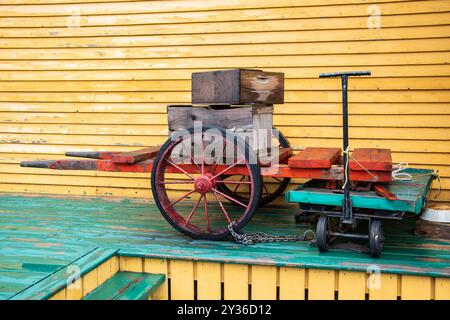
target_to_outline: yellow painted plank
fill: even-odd
[[[298,60],[302,61],[303,67],[345,66],[367,66],[367,60],[371,59],[371,64],[380,65],[439,64],[444,64],[449,56],[449,52],[428,52],[418,53],[410,52],[408,53],[397,53],[349,54],[338,54],[328,55],[326,60],[322,55],[296,55],[287,57],[281,56],[263,56],[256,58],[251,56],[245,57],[215,57],[174,59],[170,58],[141,59],[103,60],[99,59],[85,60],[0,60],[0,67],[4,70],[74,70],[80,69],[87,70],[142,69],[200,68],[208,67],[221,69],[226,68],[247,68],[251,67],[268,68],[298,67]],[[4,43],[8,40],[0,40],[0,45],[18,47],[19,43]],[[29,45],[29,40],[23,40],[23,45]],[[112,43],[109,45],[122,46],[122,43]],[[70,43],[63,43],[62,46],[70,46]],[[278,35],[278,39],[284,35]],[[124,38],[129,42],[129,38]],[[450,32],[450,28],[446,32]],[[39,44],[42,44],[40,39]]]
[[[369,275],[367,280],[367,284],[369,293],[369,300],[397,300],[399,290],[398,285],[398,275],[394,274],[376,273],[372,273],[374,274]]]
[[[224,300],[249,300],[249,270],[247,265],[235,264],[224,264]]]
[[[0,92],[0,101],[22,102],[26,101],[35,102],[43,101],[50,102],[100,102],[104,103],[111,102],[151,102],[173,104],[186,104],[190,102],[190,92],[132,92],[128,91],[112,92],[76,92]],[[381,103],[400,103],[411,102],[434,103],[442,103],[450,101],[450,92],[447,90],[439,90],[407,91],[400,92],[393,90],[386,90],[384,91],[354,91],[349,93],[349,100],[358,103],[365,103],[377,101]],[[316,90],[311,91],[289,91],[285,92],[285,98],[287,102],[332,103],[336,103],[340,101],[340,91],[328,91],[320,92]]]
[[[170,269],[171,291],[171,299],[174,300],[194,300],[194,262],[185,260],[170,260]]]
[[[121,271],[138,272],[142,272],[143,270],[143,259],[138,257],[126,257],[123,256],[119,257],[119,270]]]
[[[434,281],[434,299],[437,300],[450,300],[450,279],[448,278],[435,278]]]
[[[253,265],[251,268],[251,300],[275,300],[277,297],[277,268],[274,266],[267,266]]]
[[[35,80],[38,76],[42,81],[63,80],[139,80],[172,79],[178,80],[183,79],[190,79],[192,72],[209,71],[217,69],[223,69],[224,66],[206,68],[207,64],[199,68],[173,69],[156,69],[128,70],[122,66],[119,73],[117,70],[69,70],[20,70],[12,71],[8,70],[0,71],[0,75],[1,79],[6,80],[20,81],[27,80]],[[429,65],[408,65],[370,66],[373,76],[391,78],[395,77],[416,76],[446,76],[450,75],[450,66],[439,63]],[[281,72],[285,73],[286,78],[317,78],[320,73],[329,72],[335,72],[336,66],[307,66],[283,67],[279,66],[277,67],[264,67],[264,70],[269,71]],[[361,70],[361,66],[346,66],[345,70],[352,71]]]
[[[99,270],[95,269],[88,273],[83,276],[82,279],[83,297],[85,296],[96,288],[98,287],[98,271]]]
[[[98,14],[114,14],[138,12],[164,12],[224,10],[254,8],[262,5],[256,0],[246,0],[248,1],[236,0],[224,2],[217,0],[211,0],[209,1],[154,1],[150,7],[145,1],[131,2],[107,3],[78,3],[77,8],[83,15]],[[0,16],[8,17],[9,16],[46,16],[71,15],[73,10],[71,7],[63,4],[51,4],[43,6],[23,5],[12,5],[0,7]],[[269,8],[285,6],[286,7],[300,7],[317,5],[317,1],[305,0],[300,3],[293,4],[290,0],[266,0],[262,8]],[[350,4],[359,3],[355,0],[326,0],[325,3],[329,5]],[[396,7],[404,8],[404,4],[400,3]],[[376,1],[370,0],[364,3],[372,3]],[[429,10],[435,6],[428,6]]]
[[[305,300],[306,278],[306,270],[301,268],[280,267],[279,274],[279,280],[280,300]]]
[[[113,275],[111,272],[111,259],[109,259],[106,261],[98,266],[98,285],[100,285],[103,283]]]
[[[308,300],[335,300],[335,293],[336,275],[335,270],[308,269]]]
[[[20,82],[0,81],[0,88],[4,91],[32,92],[67,91],[75,92],[92,91],[150,91],[154,92],[171,91],[185,91],[190,92],[191,88],[191,83],[187,80],[149,80],[131,81],[121,80],[99,81],[85,81],[41,81],[39,86],[36,85],[36,81],[26,81]],[[434,90],[443,89],[450,89],[450,77],[405,77],[401,78],[362,78],[349,84],[349,90],[413,90],[418,89],[423,90],[430,89]],[[340,90],[341,88],[339,81],[328,81],[319,79],[285,79],[285,91],[308,90]],[[161,104],[146,104],[148,108],[139,110],[142,111],[151,112],[148,107],[156,106],[160,112],[166,112],[166,106]],[[79,108],[84,106],[79,104],[76,106],[66,105],[74,111],[82,112]],[[121,112],[114,108],[110,105],[104,105],[106,111]],[[7,104],[3,103],[8,109],[12,107]],[[22,103],[26,109],[28,104]],[[94,112],[95,110],[87,109],[87,111]],[[18,111],[25,111],[22,107]],[[29,50],[24,50],[24,52],[29,52]]]
[[[221,281],[222,277],[221,272],[221,264],[213,262],[197,262],[196,265],[197,292],[197,300],[221,300]]]
[[[169,296],[168,287],[168,260],[162,259],[144,258],[144,272],[148,273],[163,274],[166,276],[166,280],[164,282],[156,291],[152,293],[149,299],[156,300],[167,300]]]
[[[423,276],[401,275],[401,300],[428,300],[432,299],[432,277]]]
[[[136,21],[129,21],[129,23],[135,23],[136,25],[119,25],[97,26],[83,27],[90,23],[94,23],[96,17],[92,17],[88,20],[84,19],[81,28],[53,27],[50,26],[57,24],[59,17],[54,17],[45,19],[41,18],[42,23],[45,27],[35,28],[2,28],[0,31],[0,36],[5,37],[48,37],[99,36],[132,35],[164,34],[180,34],[189,33],[193,34],[212,33],[247,32],[302,30],[343,29],[352,29],[367,28],[367,21],[354,17],[342,17],[328,18],[326,25],[321,18],[297,19],[281,19],[258,21],[239,21],[238,16],[234,21],[220,22],[215,22],[164,24],[155,24],[154,21],[145,19],[147,15],[143,14],[135,19],[143,23],[138,25]],[[449,20],[450,14],[445,13],[438,13],[411,14],[398,19],[398,16],[383,16],[383,28],[406,26],[425,26],[445,24]],[[25,22],[28,26],[40,18],[35,18]],[[51,25],[46,28],[45,25]]]
[[[297,30],[345,29],[356,29],[367,28],[367,21],[358,18],[348,17],[337,17],[327,19],[327,24],[324,24],[322,19],[318,18],[302,19],[294,19],[286,20],[282,19],[258,21],[241,21],[237,20],[226,22],[179,23],[175,24],[156,24],[148,25],[153,21],[145,21],[142,14],[137,20],[141,20],[145,24],[135,25],[117,25],[84,27],[84,24],[80,28],[54,27],[28,28],[2,28],[0,31],[0,36],[5,37],[69,37],[80,36],[82,37],[91,36],[143,35],[154,34],[217,33],[242,32],[278,31]],[[406,26],[421,26],[442,25],[448,22],[450,15],[445,13],[411,14],[398,19],[398,16],[383,16],[383,28]],[[55,23],[57,18],[52,17],[52,19],[42,19],[44,25],[50,22]],[[92,16],[88,22],[96,19]],[[32,19],[32,23],[38,19]],[[129,23],[136,23],[134,20]],[[28,20],[26,24],[31,23]]]
[[[49,300],[66,300],[66,289],[63,289],[61,290],[57,293],[51,297],[50,296]]]
[[[98,113],[103,114],[107,113],[116,114],[132,113],[147,114],[165,114],[168,106],[164,103],[116,103],[112,104],[108,103],[83,103],[77,102],[73,103],[61,102],[44,103],[22,102],[0,102],[0,107],[3,112],[13,112],[17,113],[38,112],[44,113],[48,112],[55,113],[92,113],[94,117]],[[381,103],[377,102],[373,103],[358,103],[352,102],[349,106],[349,115],[372,115],[376,114],[397,115],[414,114],[412,115],[425,114],[450,114],[448,103]],[[284,104],[275,106],[275,114],[317,114],[340,115],[342,111],[342,105],[338,102],[316,103],[288,102]],[[438,80],[447,77],[410,78],[398,78],[396,83],[400,86],[403,83],[401,79],[406,79],[408,87],[409,80],[416,81],[420,84],[421,80],[430,78],[431,82],[436,82],[436,86],[448,86],[447,82],[442,82]],[[379,85],[380,81],[384,83],[392,79],[376,78],[372,79]],[[58,132],[63,133],[69,133],[63,126]],[[326,85],[336,85],[335,81],[327,81]],[[127,123],[121,123],[115,125],[127,128]],[[309,81],[313,79],[300,79],[297,81]],[[45,126],[41,132],[45,132],[48,126]],[[88,130],[83,133],[89,133]],[[133,130],[128,126],[129,130]],[[110,126],[104,128],[110,128]]]
[[[67,285],[66,292],[66,299],[69,300],[81,300],[81,299],[83,296],[83,292],[82,283],[83,283],[82,279],[78,279],[68,286]]]
[[[120,268],[119,258],[118,256],[114,256],[110,258],[110,269],[111,275],[113,275],[119,272]]]
[[[314,7],[307,10],[302,7],[278,8],[262,8],[257,4],[256,9],[238,10],[229,10],[203,11],[200,15],[196,12],[176,12],[152,13],[146,14],[145,11],[138,14],[131,14],[127,11],[128,14],[120,15],[104,15],[86,16],[84,13],[77,22],[83,26],[112,25],[143,24],[148,23],[152,24],[167,23],[183,23],[190,22],[194,20],[199,22],[218,21],[223,21],[227,22],[236,20],[240,21],[266,19],[322,18],[345,17],[359,17],[367,15],[367,3],[361,4],[360,1],[355,1],[356,4],[339,6],[339,10],[332,6],[326,6]],[[445,1],[422,1],[417,3],[413,6],[409,5],[400,5],[396,3],[378,3],[383,14],[383,21],[390,18],[391,14],[402,14],[425,13],[446,11],[446,2]],[[38,17],[6,17],[1,19],[0,27],[9,27],[18,25],[31,27],[54,26],[67,27],[67,17],[56,16],[48,17]],[[403,19],[397,19],[397,23],[392,26],[400,25],[404,25]],[[362,23],[366,24],[366,19],[362,19]],[[396,18],[392,17],[392,21]]]
[[[366,291],[366,273],[362,272],[344,271],[339,271],[338,278],[338,300],[364,300]]]
[[[94,118],[92,114],[60,113],[24,113],[2,112],[0,122],[8,122],[10,126],[14,122],[15,123],[31,124],[36,123],[45,124],[49,123],[60,124],[112,124],[114,125],[123,123],[140,125],[141,124],[149,125],[150,124],[162,125],[167,123],[167,115],[163,114],[121,114],[99,113]],[[405,127],[409,128],[414,127],[439,127],[448,128],[450,123],[450,115],[422,115],[419,117],[415,115],[352,115],[349,121],[350,127],[377,127],[381,126],[388,127]],[[273,116],[275,125],[281,124],[284,126],[311,126],[311,124],[320,124],[323,126],[340,126],[342,121],[341,116],[337,115],[314,114],[297,116],[277,114]]]
[[[27,50],[5,49],[0,50],[0,60],[27,59],[48,60],[85,59],[144,59],[165,58],[210,57],[267,56],[312,55],[382,53],[448,51],[450,48],[447,42],[434,38],[432,39],[404,39],[361,41],[355,40],[339,42],[326,41],[317,43],[313,41],[309,43],[283,43],[275,45],[271,43],[249,44],[249,43],[222,45],[218,44],[201,46],[185,44],[178,46],[138,47],[104,48],[58,48],[27,48]],[[177,90],[175,83],[172,88],[167,89]]]

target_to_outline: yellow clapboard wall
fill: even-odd
[[[60,158],[68,150],[130,150],[162,143],[167,135],[166,105],[172,103],[188,103],[190,99],[190,74],[194,71],[243,67],[286,72],[286,104],[276,106],[275,123],[295,146],[341,146],[340,85],[338,80],[318,79],[318,73],[351,70],[372,70],[372,78],[350,79],[350,134],[352,147],[379,147],[392,149],[395,162],[405,161],[416,167],[427,167],[439,170],[442,178],[442,192],[438,201],[450,203],[450,0],[411,1],[401,0],[252,0],[138,1],[116,0],[3,0],[0,5],[0,191],[136,197],[151,197],[149,175],[143,174],[55,171],[40,169],[19,168],[18,163],[23,160]]]

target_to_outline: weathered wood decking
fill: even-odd
[[[382,272],[423,275],[441,277],[450,277],[450,242],[414,237],[412,221],[398,223],[392,222],[386,225],[386,238],[385,248],[381,259],[373,259],[361,252],[338,249],[322,254],[307,243],[277,243],[242,246],[230,241],[226,242],[196,241],[183,236],[171,228],[161,217],[156,207],[151,203],[124,200],[118,201],[88,198],[65,198],[34,196],[1,195],[0,203],[0,299],[8,299],[66,266],[96,248],[115,249],[120,255],[146,257],[156,257],[172,259],[181,259],[284,266],[296,266],[311,268],[365,271],[368,266],[378,265]],[[249,232],[259,231],[281,234],[303,233],[309,227],[294,224],[295,206],[290,209],[270,208],[260,209],[245,230]]]

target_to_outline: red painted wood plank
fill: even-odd
[[[289,167],[296,168],[330,168],[338,160],[341,153],[341,148],[307,148],[294,156],[289,159],[288,163]]]
[[[398,200],[397,196],[390,192],[388,189],[381,185],[377,185],[374,187],[374,191],[379,195],[389,200]]]
[[[86,151],[66,152],[66,156],[86,158],[105,160],[110,160],[115,163],[123,163],[132,164],[146,160],[154,158],[158,152],[161,146],[155,146],[127,152],[107,151]]]
[[[350,159],[349,166],[351,170],[361,171],[365,168],[370,171],[372,170],[381,171],[392,171],[392,166],[391,149],[363,148],[355,148],[352,154]]]
[[[155,146],[134,151],[126,152],[115,153],[111,155],[111,161],[115,163],[129,163],[131,164],[154,158],[159,151],[160,150],[160,146]]]

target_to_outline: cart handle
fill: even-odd
[[[346,76],[364,76],[368,75],[369,76],[371,75],[371,71],[350,71],[348,72],[343,72],[325,73],[321,73],[319,76],[319,78],[328,78]]]

